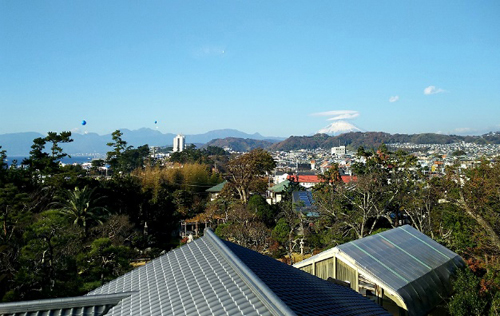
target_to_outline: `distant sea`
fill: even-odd
[[[79,156],[74,155],[76,156],[71,156],[71,158],[67,157],[61,159],[61,162],[65,164],[73,164],[75,163],[80,164],[88,162],[90,162],[94,159],[105,159],[105,156],[89,156],[77,155]],[[26,156],[7,156],[7,160],[6,161],[9,166],[11,164],[13,160],[17,160],[17,164],[19,165],[25,158],[29,158]]]

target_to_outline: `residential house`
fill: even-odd
[[[304,315],[389,315],[382,307],[350,289],[321,279],[281,262],[230,242],[221,240],[212,231],[207,230],[204,236],[182,247],[175,249],[156,259],[92,291],[83,297],[0,304],[0,314],[11,315],[108,315],[112,316],[133,315]]]
[[[207,192],[208,192],[210,196],[210,200],[212,201],[216,199],[219,195],[222,190],[227,183],[227,180],[226,180],[204,191]]]
[[[318,175],[292,175],[287,178],[291,181],[295,181],[299,183],[299,184],[307,189],[310,189],[316,185],[320,183],[325,182],[319,178]],[[357,177],[356,176],[348,175],[341,175],[341,178],[344,183],[348,183],[352,181],[355,181]]]

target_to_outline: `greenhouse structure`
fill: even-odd
[[[388,307],[392,305],[394,309],[393,313],[397,315],[426,315],[438,305],[445,297],[449,296],[451,289],[450,278],[458,268],[466,265],[461,257],[412,227],[407,225],[399,227],[347,243],[328,250],[295,264],[295,267],[324,279],[329,279],[337,283],[343,283],[355,290],[373,299],[391,311]]]

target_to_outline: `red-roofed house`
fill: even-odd
[[[296,181],[302,186],[306,188],[311,188],[315,186],[315,185],[319,183],[324,182],[323,180],[319,179],[317,175],[288,175],[288,180],[292,181]],[[357,177],[355,176],[346,175],[342,175],[341,178],[344,183],[348,183],[352,181],[356,181]]]

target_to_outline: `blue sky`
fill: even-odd
[[[0,1],[0,134],[30,131],[42,132],[68,130],[106,134],[118,129],[156,128],[162,132],[193,134],[216,129],[233,128],[249,133],[258,132],[267,136],[309,135],[333,122],[328,119],[343,118],[364,130],[397,133],[439,132],[443,133],[472,134],[500,130],[500,1],[332,1],[187,1],[91,1]],[[336,115],[317,115],[330,111]]]

